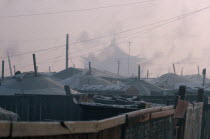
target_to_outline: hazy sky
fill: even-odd
[[[38,50],[57,46],[61,46],[65,44],[65,36],[68,32],[70,36],[70,43],[76,42],[99,37],[146,25],[181,15],[204,8],[210,5],[209,0],[129,0],[0,0],[0,52],[1,58],[5,56],[7,50],[13,55],[25,52]],[[128,53],[128,41],[131,41],[131,55],[146,59],[144,62],[145,69],[149,69],[154,77],[159,76],[169,71],[172,72],[172,63],[176,64],[177,73],[180,74],[181,68],[184,67],[184,74],[188,74],[197,73],[197,65],[200,65],[200,69],[206,67],[208,72],[210,68],[210,59],[209,55],[210,51],[210,9],[208,9],[192,15],[151,30],[151,29],[160,24],[137,29],[119,34],[115,36],[118,46]],[[72,64],[70,59],[70,65],[74,64],[78,67],[83,67],[84,64],[81,56],[86,57],[89,53],[97,55],[102,49],[109,46],[113,36],[108,37],[85,43],[70,45],[70,53],[72,61]],[[62,70],[65,66],[65,47],[61,47],[55,50],[52,50],[36,53],[39,71],[48,71],[48,66],[51,66],[52,71],[57,71]],[[32,61],[32,54],[20,56],[11,58],[12,65],[16,65],[17,70],[26,71],[33,70]],[[20,15],[27,15],[43,13],[51,13],[76,10],[115,5],[138,2],[145,1],[145,3],[132,4],[130,5],[75,12],[69,12],[54,14],[49,14],[29,16],[17,16]],[[140,60],[138,64],[143,64]],[[141,35],[141,32],[147,32]],[[6,69],[9,67],[6,64]],[[138,36],[132,39],[130,38]]]

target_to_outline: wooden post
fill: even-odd
[[[37,70],[36,61],[36,57],[34,53],[33,55],[33,59],[34,71],[34,75],[36,78],[37,74]]]
[[[179,88],[179,92],[180,100],[185,100],[186,88],[186,86],[180,86]]]
[[[91,75],[91,62],[89,62],[89,72]]]
[[[183,139],[184,135],[184,131],[185,125],[184,127],[185,119],[183,118],[176,118],[175,121],[175,130],[176,128],[175,133],[175,139]],[[185,100],[186,86],[181,86],[180,85],[179,90],[178,96],[176,96],[175,109],[178,102],[179,98],[181,100]]]
[[[206,68],[204,68],[202,73],[203,75],[203,87],[205,84],[206,72]]]
[[[69,51],[69,34],[67,34],[66,37],[66,69],[68,69],[68,64],[69,62],[68,63],[69,57],[69,53],[68,55]]]
[[[13,66],[14,70],[14,76],[16,72],[16,68],[15,65]]]
[[[119,76],[120,68],[120,61],[118,59],[118,72],[117,72]]]
[[[173,66],[174,74],[176,74],[175,65],[174,63]]]
[[[2,60],[2,81],[4,78],[4,60]]]
[[[138,65],[138,80],[140,80],[140,65]]]
[[[178,102],[179,98],[181,100],[185,100],[186,86],[180,86],[179,88],[179,92],[175,99],[175,109],[176,107],[176,106]]]
[[[66,95],[71,95],[71,91],[68,85],[66,85],[65,84],[64,89],[66,93]]]
[[[203,88],[199,88],[198,91],[197,102],[204,102],[204,89]]]
[[[200,75],[200,70],[198,65],[197,69],[198,67],[198,75]]]

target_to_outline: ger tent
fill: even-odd
[[[24,73],[17,75],[16,75],[10,79],[3,80],[2,84],[0,87],[0,95],[5,95],[24,94],[37,94],[54,95],[65,95],[65,92],[62,85],[61,85],[50,78],[49,77],[39,73],[37,77],[35,77],[33,72],[26,72],[28,73]]]
[[[61,80],[61,84],[65,85],[69,85],[71,89],[72,88],[76,90],[79,90],[77,89],[81,88],[86,85],[111,85],[112,83],[106,80],[99,77],[93,75],[88,72],[90,71],[84,71],[81,73],[79,73],[73,76],[62,81]]]

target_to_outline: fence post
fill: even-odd
[[[175,139],[183,139],[184,137],[185,120],[185,119],[186,118],[176,118],[175,121]],[[175,108],[177,107],[178,101],[179,100],[185,100],[186,88],[186,86],[180,86],[179,88],[179,92],[177,96],[176,97],[175,104]]]
[[[179,89],[178,95],[176,95],[175,102],[174,108],[175,107],[176,108],[179,98],[181,100],[185,100],[186,86],[180,86]]]
[[[206,125],[208,124],[207,121],[206,111],[208,111],[207,107],[208,103],[208,99],[207,102],[205,101],[204,90],[203,88],[200,88],[198,89],[197,102],[203,102],[203,107],[202,120],[201,125],[202,123],[201,128],[201,139],[205,138],[206,137],[208,133],[207,134],[207,129]]]
[[[185,100],[186,88],[186,86],[180,86],[179,88],[179,92],[180,100]]]
[[[204,100],[204,89],[203,88],[199,88],[198,91],[197,102],[203,102]]]
[[[65,84],[64,89],[66,93],[66,95],[71,95],[71,91],[69,86],[67,84],[66,86]]]
[[[2,81],[4,78],[4,59],[2,62]]]

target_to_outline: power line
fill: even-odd
[[[175,17],[177,18],[173,17],[175,18],[170,18],[170,22],[167,18],[168,22],[161,24],[145,30],[136,32],[131,34],[132,35],[139,34],[136,36],[130,38],[133,39],[139,37],[137,36],[142,35],[150,31],[152,31],[163,26],[176,21],[178,20],[194,14],[200,12],[209,8],[209,6],[206,7],[186,14],[184,14],[180,16]],[[124,43],[130,40],[129,38],[128,40],[124,41],[123,41],[117,44],[119,44]],[[86,51],[86,49],[82,49],[84,50],[76,51],[76,54],[77,52]],[[118,38],[116,39],[121,39],[126,37],[128,36],[123,36],[125,37]],[[88,47],[88,48],[92,48],[97,46],[90,46],[92,47]],[[166,21],[165,19],[164,21]],[[141,33],[140,35],[139,33],[140,33]],[[174,20],[171,20],[172,19]]]
[[[32,51],[29,51],[18,54],[10,56],[12,57],[15,57],[25,55],[27,54],[40,52],[49,50],[54,49],[61,48],[59,47],[63,47],[66,45],[59,45],[61,46],[57,46],[49,48]],[[4,57],[0,57],[1,59],[8,58],[6,56]]]
[[[14,15],[8,16],[0,16],[0,18],[9,18],[24,17],[33,16],[48,15],[59,14],[66,13],[81,12],[94,10],[103,9],[118,7],[127,6],[139,4],[143,4],[144,3],[156,1],[157,0],[146,0],[144,1],[136,2],[128,3],[120,4],[105,6],[96,7],[92,8],[79,9],[73,10],[64,11],[52,12],[39,13],[29,14]]]
[[[129,39],[125,41],[123,41],[119,43],[118,44],[118,45],[122,43],[126,43],[125,42],[127,43],[129,40],[139,37],[139,36],[149,32],[150,31],[152,31],[163,26],[176,21],[181,19],[185,17],[188,17],[189,16],[197,13],[207,9],[210,8],[210,6],[207,6],[207,7],[194,11],[183,15],[178,17],[178,18],[175,19],[162,24],[148,29],[144,31],[134,33],[136,34],[140,33],[142,33],[136,36],[132,37]],[[104,47],[107,48],[109,47]]]
[[[181,19],[187,17],[191,15],[193,15],[200,12],[210,8],[210,6],[206,6],[208,7],[205,7],[201,9],[195,11],[185,14],[182,16],[178,17],[178,18],[167,22],[160,25],[154,26],[156,27],[153,27],[142,32],[135,32],[137,33],[135,34],[142,33],[136,36],[131,38],[132,39],[139,37],[139,35],[142,35],[150,31],[152,31],[156,29],[171,23]]]
[[[176,21],[188,16],[189,16],[202,11],[208,9],[210,6],[207,6],[207,7],[194,11],[183,15],[183,16],[178,17],[178,18],[168,22],[154,27],[146,30],[143,32],[139,32],[137,33],[142,33],[138,35],[129,39],[129,40],[132,39],[139,37],[139,35],[142,35],[150,31],[152,31],[163,26]],[[109,47],[105,47],[96,51],[100,51],[106,48],[107,48]],[[128,41],[123,41],[119,43],[117,44],[119,44],[127,42]],[[50,60],[49,58],[48,60]],[[88,53],[89,55],[89,52]]]
[[[90,39],[83,41],[82,41],[71,43],[68,45],[73,45],[77,44],[91,41],[107,37],[112,36],[126,32],[132,31],[138,29],[146,27],[157,24],[168,21],[173,20],[171,21],[176,20],[182,18],[186,16],[191,15],[191,14],[200,12],[209,8],[209,6],[206,7],[192,12],[191,12],[184,14],[174,17],[166,19],[159,21],[149,24],[133,28],[125,30],[115,33],[102,36]],[[66,45],[59,45],[61,46],[49,47],[51,48],[41,49],[36,51],[32,51],[24,52],[20,54],[13,55],[10,57],[13,57],[25,55],[31,53],[33,53],[45,51],[57,48],[63,47]],[[4,59],[2,58],[6,58],[6,56],[4,57],[0,57],[0,58]],[[136,32],[135,34],[139,33],[140,32]]]
[[[107,37],[116,35],[131,31],[138,29],[143,28],[157,24],[162,23],[160,22],[164,22],[175,19],[184,15],[185,15],[187,14],[183,14],[183,15],[170,18],[159,21],[149,24],[133,28],[125,30],[115,33],[102,36],[90,39],[83,41],[82,41],[71,43],[68,45],[73,45],[82,43],[91,41],[96,40],[103,38],[106,38]],[[56,46],[44,49],[42,49],[34,51],[29,51],[14,55],[10,56],[13,57],[20,56],[32,53],[35,53],[49,50],[57,48],[63,47],[66,45],[64,44],[65,45]],[[7,57],[6,56],[4,57],[0,57],[1,58],[3,59]]]

